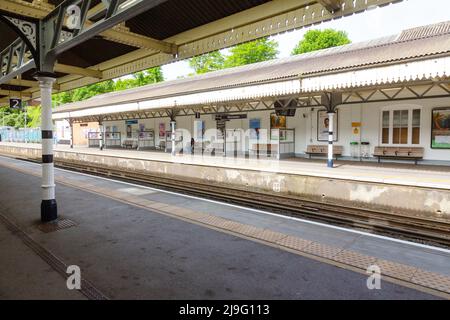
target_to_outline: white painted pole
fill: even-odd
[[[74,138],[73,135],[73,120],[70,119],[69,121],[70,127],[70,132],[71,130],[70,135],[71,133],[70,140],[70,148],[73,149]]]
[[[171,142],[172,148],[171,152],[172,156],[175,156],[176,154],[176,121],[171,121]]]
[[[41,214],[41,222],[50,222],[57,219],[57,204],[55,198],[54,168],[53,159],[53,132],[52,109],[52,89],[55,78],[44,76],[38,76],[37,79],[39,83],[41,93],[42,115],[42,127],[41,125],[42,133],[42,191]]]
[[[329,168],[333,168],[334,165],[333,160],[333,152],[334,128],[334,119],[335,113],[333,112],[329,112],[331,113],[328,113],[329,124],[328,141],[328,160],[327,164]]]
[[[103,123],[101,122],[99,122],[99,140],[100,138],[99,142],[99,146],[100,150],[103,150],[104,146],[103,141],[104,134],[103,133]]]

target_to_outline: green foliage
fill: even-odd
[[[117,81],[109,80],[94,84],[73,90],[56,94],[53,95],[53,105],[55,106],[84,100],[100,94],[128,89],[162,81],[164,80],[162,72],[160,67],[156,67],[144,71],[133,74],[131,79],[120,79]],[[18,110],[12,110],[7,106],[0,107],[0,126],[3,126],[3,122],[7,126],[19,128],[23,128],[25,121],[25,112]],[[38,107],[27,107],[27,127],[39,127],[41,123],[41,109],[39,105]]]
[[[190,67],[194,69],[197,74],[201,74],[222,69],[223,69],[225,61],[225,57],[218,50],[213,52],[209,53],[191,58],[189,62]]]
[[[332,29],[327,29],[323,30],[309,30],[304,36],[304,37],[292,51],[292,55],[295,55],[315,51],[328,48],[333,47],[339,46],[351,43],[346,32]]]
[[[197,74],[201,74],[226,68],[235,67],[258,62],[270,60],[276,58],[278,54],[278,45],[274,40],[270,40],[267,38],[262,38],[251,42],[240,44],[230,49],[230,55],[223,55],[220,51],[216,51],[189,59],[189,65],[194,69]]]
[[[37,107],[28,107],[27,110],[28,117],[27,126],[31,128],[40,127],[41,123],[41,107],[39,106],[35,106]]]
[[[53,104],[58,105],[85,100],[97,95],[105,93],[123,90],[141,86],[162,81],[164,80],[162,72],[160,67],[156,67],[144,71],[135,73],[130,79],[120,79],[115,82],[113,80],[109,80],[83,87],[73,90],[53,95]]]
[[[40,126],[40,107],[27,107],[27,111],[25,114],[25,110],[19,110],[11,109],[8,107],[0,107],[0,126],[4,126],[2,125],[18,128],[23,128],[25,124],[25,115],[27,120],[27,127],[36,127]]]
[[[278,43],[273,40],[269,40],[268,38],[257,39],[257,40],[246,43],[241,44],[234,47],[230,49],[230,55],[226,57],[224,65],[225,68],[234,67],[275,59],[278,54]]]

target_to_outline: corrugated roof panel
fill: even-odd
[[[431,56],[450,52],[450,35],[443,27],[443,34],[425,38],[416,33],[419,39],[399,41],[397,36],[393,36],[319,51],[286,58],[273,60],[209,73],[188,78],[170,81],[103,95],[84,101],[64,106],[59,110],[78,109],[107,104],[111,105],[121,103],[125,101],[137,101],[159,97],[165,97],[205,91],[222,88],[229,88],[254,84],[321,73],[330,73],[345,70],[352,70],[363,67],[388,64],[392,62],[407,61],[412,61],[422,57]]]
[[[436,24],[425,26],[409,29],[402,32],[399,37],[397,41],[406,41],[419,38],[430,37],[435,36],[441,34],[450,33],[450,21],[446,21],[448,22],[444,22]]]

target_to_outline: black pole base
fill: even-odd
[[[57,205],[56,200],[52,199],[54,200],[42,200],[41,205],[41,222],[45,223],[55,221],[57,218]]]

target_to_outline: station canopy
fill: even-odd
[[[50,72],[57,77],[53,92],[62,92],[101,81],[119,77],[153,67],[188,58],[256,39],[362,12],[368,9],[391,4],[400,1],[382,0],[199,0],[193,1],[173,0],[0,0],[0,104],[6,104],[9,98],[20,97],[25,101],[41,97],[38,86],[34,78],[35,71]]]
[[[86,100],[61,106],[54,112],[53,119],[71,119],[77,122],[163,117],[175,115],[185,115],[266,110],[276,107],[288,109],[321,106],[324,92],[340,93],[338,105],[385,101],[450,97],[450,21],[405,30],[398,34],[377,39],[322,50],[290,57],[212,72],[187,78],[164,82],[127,90],[99,95]]]

